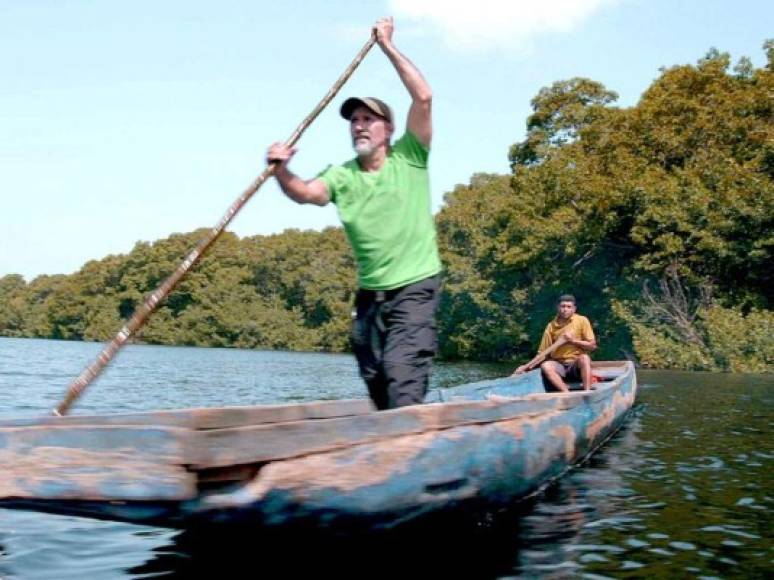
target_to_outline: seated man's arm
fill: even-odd
[[[587,352],[593,352],[597,347],[596,339],[592,338],[588,340],[569,338],[567,342],[582,349]]]
[[[592,352],[597,348],[597,344],[593,330],[587,320],[582,326],[580,332],[581,338],[575,338],[569,330],[565,335],[568,343],[578,347],[587,352]]]
[[[540,344],[538,348],[538,354],[540,354],[551,346],[553,342],[551,336],[549,328],[550,328],[550,323],[546,328],[541,339]],[[516,368],[510,376],[514,376],[531,370],[534,366],[529,365],[534,359]]]

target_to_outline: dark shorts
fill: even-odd
[[[579,359],[567,363],[554,360],[546,361],[551,364],[553,369],[566,381],[582,381]]]
[[[431,362],[437,350],[437,337],[435,316],[440,294],[440,276],[437,275],[397,289],[385,291],[359,290],[356,296],[352,334],[353,350],[358,362],[360,373],[367,385],[369,394],[377,409],[386,409],[422,403],[427,392]]]

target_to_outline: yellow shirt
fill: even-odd
[[[576,313],[571,316],[567,321],[562,321],[557,318],[553,319],[546,327],[539,348],[541,352],[552,345],[562,334],[569,330],[574,338],[586,341],[595,340],[595,336],[589,320],[585,317]],[[568,363],[573,361],[586,352],[582,349],[572,344],[566,344],[559,347],[550,355],[550,359]]]

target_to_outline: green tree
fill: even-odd
[[[772,119],[772,69],[751,69],[744,59],[731,75],[729,56],[712,50],[694,66],[680,66],[665,70],[633,108],[610,108],[615,95],[597,83],[580,79],[556,83],[535,97],[526,140],[511,147],[513,170],[510,182],[499,176],[476,177],[450,194],[438,218],[445,264],[455,279],[442,314],[445,351],[452,356],[525,355],[535,347],[557,293],[573,290],[601,336],[600,357],[617,357],[632,351],[633,320],[616,315],[614,304],[637,297],[645,280],[660,277],[673,269],[693,289],[709,283],[716,297],[716,307],[739,308],[741,315],[770,308],[773,188],[771,167]]]
[[[24,332],[24,313],[25,309],[24,296],[26,288],[26,284],[23,277],[17,274],[10,274],[0,278],[0,334],[7,336],[23,336]]]
[[[505,359],[532,355],[559,293],[573,292],[596,329],[601,346],[597,358],[637,357],[651,366],[724,370],[773,370],[767,339],[771,332],[772,250],[774,235],[774,40],[764,44],[768,65],[758,69],[745,57],[732,67],[730,56],[713,48],[695,64],[665,68],[632,108],[615,107],[616,94],[594,80],[575,78],[542,89],[533,100],[525,139],[510,147],[510,175],[477,174],[447,194],[436,221],[446,278],[439,316],[441,351],[446,357]],[[347,349],[355,270],[351,252],[340,227],[317,232],[289,230],[277,235],[240,238],[227,232],[169,296],[137,338],[151,343],[338,351]],[[93,261],[71,276],[40,276],[28,284],[14,274],[0,279],[0,334],[94,340],[108,339],[207,233],[202,229],[152,242],[138,242],[130,253]]]

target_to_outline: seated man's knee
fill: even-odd
[[[591,362],[591,357],[587,354],[581,354],[579,357],[578,361],[579,365],[584,366],[590,366]]]

